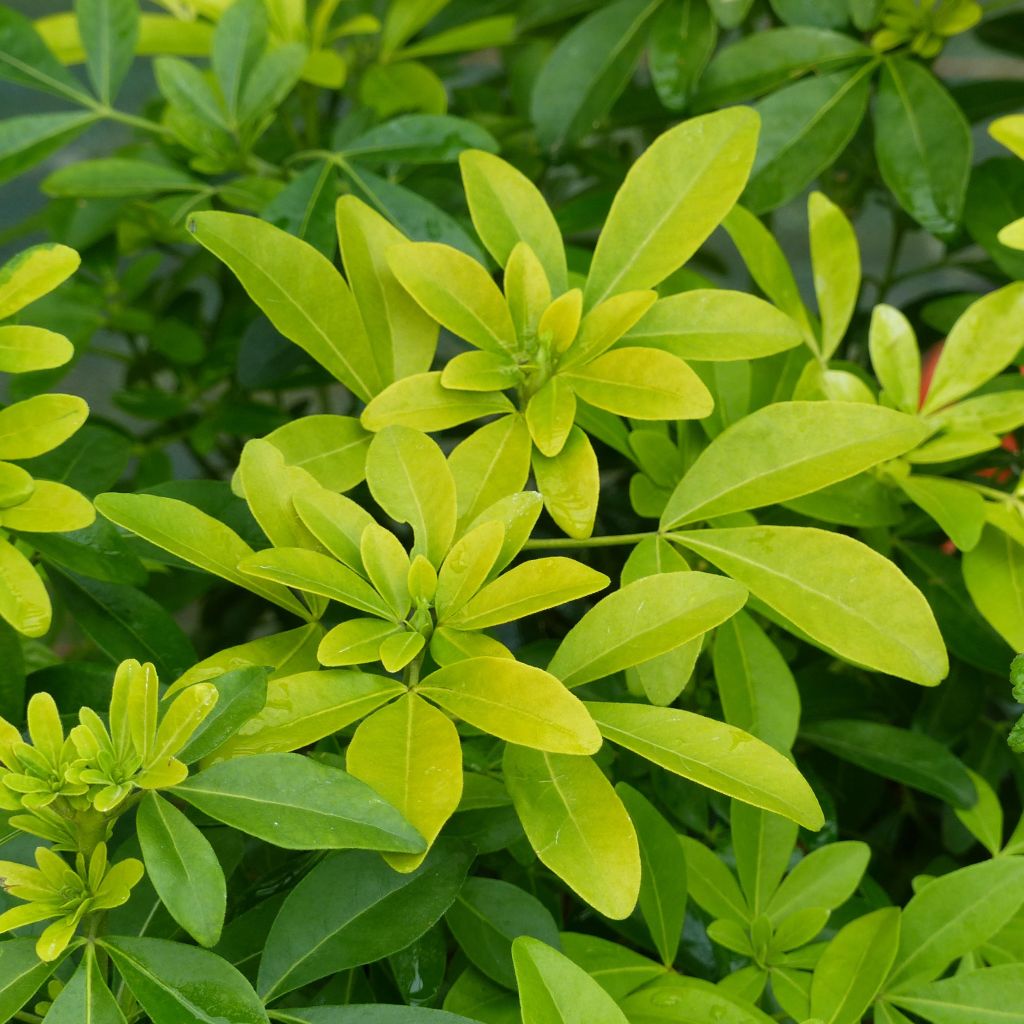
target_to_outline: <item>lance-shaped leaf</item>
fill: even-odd
[[[457,612],[445,618],[445,624],[461,629],[484,629],[514,620],[589,595],[607,587],[610,581],[608,577],[573,559],[559,556],[533,559],[523,562],[485,586]]]
[[[396,245],[387,250],[388,263],[401,284],[428,314],[453,333],[478,348],[497,353],[516,350],[517,342],[510,314],[504,297],[483,266],[471,257],[450,246],[435,243],[419,242]]]
[[[724,577],[698,572],[669,572],[644,577],[607,596],[583,616],[567,635],[547,668],[571,688],[644,662],[679,647],[729,618],[744,605],[747,595],[744,587]]]
[[[476,727],[510,742],[537,749],[566,754],[593,754],[601,745],[600,735],[584,706],[556,677],[540,669],[504,657],[472,657],[452,663],[429,675],[417,685],[417,692]]]
[[[766,914],[773,923],[781,922],[784,918],[811,908],[837,909],[849,899],[860,885],[870,858],[870,848],[864,843],[856,841],[842,841],[831,843],[812,851],[801,859],[784,879],[769,901]]]
[[[337,768],[331,768],[302,755],[283,753],[239,758],[213,765],[174,788],[173,792],[213,818],[286,849],[341,849],[352,848],[414,853],[424,849],[424,841],[395,808],[376,795],[370,787]]]
[[[585,538],[591,535],[595,521],[600,493],[599,467],[596,454],[585,432],[578,425],[573,427],[564,446],[556,456],[548,457],[535,450],[532,457],[532,465],[538,488],[543,496],[544,506],[556,523],[571,538]]]
[[[1024,965],[1017,963],[1007,963],[958,973],[951,977],[891,995],[893,1003],[935,1024],[997,1024],[1016,1015],[1024,997]]]
[[[843,927],[829,943],[815,969],[810,992],[811,1013],[828,1024],[858,1024],[882,986],[896,955],[900,931],[900,910],[896,907],[887,907],[858,918]]]
[[[921,411],[930,414],[967,395],[999,373],[1014,360],[1020,347],[1018,330],[1024,311],[1024,282],[1017,282],[991,292],[971,304],[952,327],[935,368]]]
[[[441,828],[459,805],[463,787],[461,742],[455,727],[447,716],[413,693],[408,693],[363,721],[357,729],[346,751],[346,766],[350,774],[366,783],[398,809],[430,844],[434,841]],[[398,871],[407,873],[418,868],[427,854],[385,854],[386,860]]]
[[[386,381],[379,373],[352,291],[333,265],[310,244],[258,218],[223,212],[206,211],[195,215],[188,225],[198,241],[228,265],[252,299],[284,336],[298,345],[362,399],[367,400],[385,387]]]
[[[684,359],[723,361],[755,359],[793,348],[801,344],[803,336],[800,326],[788,315],[764,300],[741,292],[722,289],[696,289],[659,299],[625,336],[623,344],[645,346],[670,352]]]
[[[664,529],[757,507],[784,502],[854,476],[872,466],[897,457],[915,447],[929,434],[928,427],[916,418],[884,407],[855,402],[802,401],[774,403],[754,412],[728,427],[701,453],[674,490],[661,519]]]
[[[155,495],[108,493],[96,497],[96,508],[109,520],[163,549],[206,571],[253,592],[304,618],[310,617],[299,601],[284,587],[265,583],[239,570],[239,562],[253,554],[252,548],[228,526],[197,508],[179,500]]]
[[[599,1021],[603,1024],[628,1024],[627,1019],[612,998],[589,974],[567,957],[541,940],[523,935],[512,943],[512,954],[522,1010],[522,1024],[588,1024]]]
[[[101,943],[136,999],[153,1021],[162,1022],[224,1018],[240,1024],[267,1024],[268,1017],[257,995],[240,972],[225,960],[211,952],[187,945],[154,938],[112,937]]]
[[[936,685],[949,671],[944,642],[925,598],[890,560],[848,536],[810,528],[768,526],[705,530],[675,534],[676,539],[732,576],[799,630],[851,661],[925,685]]]
[[[553,214],[537,187],[526,175],[501,158],[482,150],[467,150],[460,155],[459,161],[465,193],[475,228],[488,251],[500,266],[504,267],[516,245],[521,241],[526,244],[541,263],[553,293],[558,295],[567,288],[566,260],[561,235]]]
[[[586,706],[606,738],[677,774],[745,802],[787,817],[810,829],[821,828],[824,818],[813,791],[792,762],[773,748],[742,730],[706,717],[674,708],[660,708],[647,705],[587,702]]]
[[[7,540],[0,538],[0,576],[5,582],[0,588],[0,617],[21,633],[30,637],[44,636],[50,626],[52,610],[49,595],[35,568],[26,556]]]
[[[393,424],[430,432],[446,429],[485,416],[515,412],[508,398],[502,392],[472,392],[445,388],[441,382],[442,372],[428,372],[407,377],[393,383],[368,403],[362,414],[361,421],[366,429],[376,431]]]
[[[219,940],[226,908],[226,885],[223,871],[209,840],[180,810],[153,791],[145,796],[137,814],[137,828],[147,873],[162,901],[179,924],[203,946],[213,946]]]
[[[373,962],[407,947],[431,927],[445,913],[457,895],[472,860],[471,848],[456,839],[440,839],[422,865],[410,874],[400,874],[374,855],[353,850],[331,855],[318,865],[291,890],[270,930],[260,964],[258,988],[268,1002],[299,987],[354,966]]]
[[[85,956],[69,982],[63,987],[46,1015],[49,1024],[125,1024],[126,1019],[117,1001],[107,985],[96,959],[94,946],[86,950]]]
[[[822,330],[821,349],[823,358],[830,358],[843,338],[855,308],[861,280],[860,251],[853,227],[841,209],[820,192],[813,192],[809,198],[808,209],[811,255],[814,279]]]
[[[869,344],[872,366],[886,396],[902,411],[915,414],[919,405],[921,374],[921,359],[917,339],[912,327],[904,314],[892,306],[881,304],[873,310],[869,333]]]
[[[420,432],[405,427],[395,426],[383,429],[370,444],[366,464],[367,481],[373,497],[389,516],[412,526],[415,539],[413,554],[423,554],[437,567],[450,548],[455,532],[457,512],[455,484],[444,455],[437,444]]]
[[[631,168],[617,194],[597,244],[585,291],[585,304],[588,310],[613,294],[654,286],[686,262],[730,210],[746,183],[754,158],[759,121],[752,110],[737,107],[691,119],[662,134]]]
[[[627,918],[638,900],[641,877],[641,863],[636,832],[624,807],[608,780],[591,758],[537,751],[509,744],[504,755],[505,782],[529,840],[539,859],[587,902],[611,919]]]

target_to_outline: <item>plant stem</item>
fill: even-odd
[[[528,540],[524,546],[524,550],[587,548],[608,547],[635,544],[647,538],[659,536],[659,530],[644,532],[577,539],[571,538],[557,538]]]

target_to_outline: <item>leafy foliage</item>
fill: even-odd
[[[431,1024],[825,1024],[1024,1021],[1024,827],[1020,767],[1024,634],[1024,535],[1019,432],[1024,426],[1024,134],[1019,83],[986,75],[989,51],[1024,56],[1020,5],[959,0],[494,0],[79,0],[52,14],[0,4],[0,179],[46,200],[2,234],[13,255],[0,271],[0,752],[1,1020],[119,1024]]]

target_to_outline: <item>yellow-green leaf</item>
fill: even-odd
[[[883,389],[883,395],[889,398],[896,407],[907,413],[915,413],[919,405],[921,373],[921,359],[916,336],[909,322],[902,312],[891,306],[883,304],[875,307],[872,316],[869,333],[869,348],[872,366]]]
[[[568,536],[579,539],[589,537],[593,529],[600,493],[600,479],[597,458],[589,439],[580,427],[574,426],[564,446],[556,456],[550,458],[537,451],[533,451],[532,464],[538,487],[543,497],[545,507],[556,523]]]
[[[454,726],[447,716],[413,693],[407,693],[398,700],[377,711],[357,728],[346,752],[346,767],[350,774],[368,784],[398,810],[428,842],[427,850],[420,854],[384,854],[392,867],[405,874],[419,866],[442,827],[458,806],[463,786],[461,741]]]
[[[46,589],[31,562],[8,541],[0,537],[0,616],[16,630],[30,637],[40,637],[49,629],[51,618],[51,605]]]
[[[91,503],[75,490],[63,484],[41,480],[36,482],[32,494],[18,505],[0,511],[0,523],[4,528],[24,532],[63,532],[82,529],[90,525],[95,519],[95,511]]]
[[[319,643],[317,656],[321,664],[332,667],[362,664],[378,660],[381,643],[400,629],[396,623],[377,618],[354,618],[341,623],[330,630]]]
[[[820,829],[825,819],[816,798],[807,782],[790,760],[772,747],[741,729],[688,711],[637,704],[587,702],[587,706],[605,738],[679,775],[749,804],[780,814],[810,829]]]
[[[584,706],[556,677],[538,668],[501,657],[480,657],[457,661],[432,673],[417,685],[417,692],[473,726],[507,741],[536,749],[568,754],[593,754],[601,745],[600,735]]]
[[[449,456],[449,467],[455,480],[460,531],[496,502],[524,489],[530,471],[531,437],[523,417],[517,414],[503,417],[476,430],[456,446]]]
[[[0,410],[0,459],[22,459],[36,457],[54,449],[70,437],[81,427],[88,415],[88,406],[82,398],[70,395],[54,394],[42,394],[15,403]]]
[[[812,192],[808,201],[811,259],[821,324],[821,355],[826,360],[835,352],[845,333],[856,305],[861,275],[859,246],[852,226],[840,208],[820,192]]]
[[[377,431],[394,424],[430,432],[449,428],[485,416],[513,412],[514,408],[506,396],[499,392],[472,392],[446,388],[441,384],[442,372],[431,372],[406,377],[389,386],[369,403],[362,413],[361,421],[368,430]]]
[[[504,755],[505,783],[529,840],[539,859],[590,905],[604,915],[616,920],[626,918],[636,905],[641,882],[641,863],[637,837],[630,818],[610,782],[591,758],[538,751],[509,744]]]
[[[11,373],[20,373],[54,368],[64,365],[73,357],[74,349],[68,339],[61,335],[42,328],[23,325],[8,325],[0,327],[0,371]]]
[[[548,380],[530,399],[526,408],[525,419],[534,443],[544,456],[554,457],[562,450],[573,426],[576,412],[576,400],[574,392],[565,375],[556,375]]]
[[[79,254],[67,246],[56,244],[44,244],[31,247],[14,256],[0,268],[0,319],[7,318],[42,296],[48,294],[73,274],[80,264]]]
[[[944,643],[926,599],[891,561],[851,537],[814,528],[761,526],[687,532],[673,535],[682,543],[749,588],[753,594],[810,637],[857,664],[926,685],[937,685],[949,671]]]

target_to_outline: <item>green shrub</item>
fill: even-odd
[[[35,19],[0,6],[0,84],[48,93],[55,110],[29,113],[20,90],[0,126],[0,179],[42,168],[47,205],[6,232],[21,251],[0,272],[0,369],[12,376],[0,426],[0,879],[0,1021],[117,1024],[458,1024],[825,1024],[1024,1021],[1024,856],[1013,651],[1024,648],[1024,524],[1017,433],[1024,424],[1023,165],[1004,154],[975,162],[973,124],[1024,158],[1024,88],[992,77],[945,83],[944,47],[1022,51],[1018,4],[771,0],[494,1],[76,0],[72,10]]]

